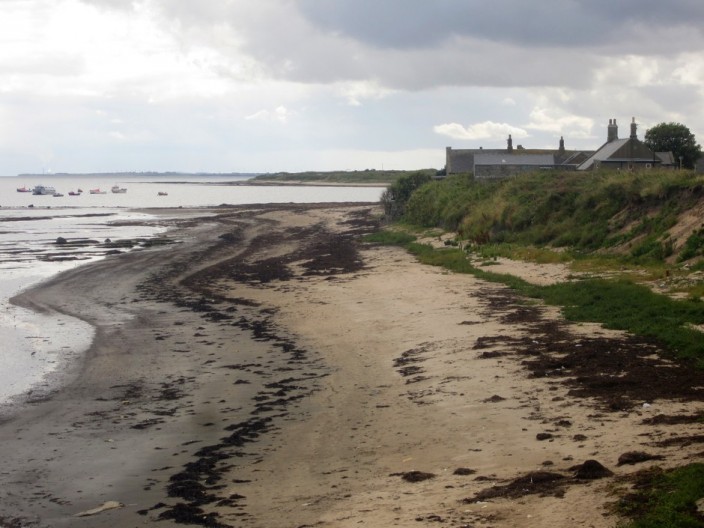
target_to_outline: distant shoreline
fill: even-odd
[[[387,187],[391,183],[377,182],[357,182],[359,181],[343,182],[315,181],[291,180],[245,180],[243,181],[215,182],[194,182],[190,181],[178,182],[160,182],[163,183],[173,183],[175,184],[182,183],[221,186],[307,186],[330,187]]]
[[[234,177],[238,180],[210,181],[178,180],[163,180],[155,181],[144,180],[148,183],[173,184],[185,184],[209,186],[296,186],[341,187],[387,187],[391,182],[337,181],[309,180],[256,179],[253,175],[245,180],[243,175],[232,176],[220,174],[165,174],[165,176],[180,176],[186,178],[190,176],[222,178]],[[111,175],[107,174],[79,174],[59,173],[50,175],[41,175],[25,174],[14,176],[18,178],[34,179],[41,178],[96,178],[111,178],[117,180],[126,177],[137,177],[138,175],[132,173]],[[154,176],[157,174],[148,174],[147,176]]]
[[[87,177],[110,178],[135,177],[164,176],[170,177],[172,176],[185,177],[189,176],[227,178],[227,177],[244,178],[253,178],[265,173],[240,173],[236,172],[228,173],[222,173],[198,172],[194,173],[184,172],[164,172],[146,171],[144,172],[110,172],[88,173],[72,173],[68,172],[46,173],[24,173],[18,174],[14,177],[21,178],[41,178],[64,177]]]
[[[435,175],[436,169],[400,170],[370,170],[332,171],[282,172],[268,173],[248,173],[234,172],[230,173],[184,172],[122,172],[84,173],[18,174],[15,178],[26,179],[50,179],[58,177],[83,178],[108,178],[119,181],[126,178],[136,178],[148,180],[152,178],[159,178],[159,183],[170,183],[169,178],[177,178],[182,181],[173,183],[196,183],[206,185],[279,185],[304,186],[350,186],[385,187],[390,185],[402,176],[419,172]],[[203,179],[211,179],[214,181],[203,181]]]

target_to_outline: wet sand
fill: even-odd
[[[116,256],[65,274],[15,299],[20,305],[73,315],[96,326],[96,340],[64,389],[34,399],[20,414],[4,417],[0,427],[1,477],[0,526],[78,527],[199,525],[269,527],[328,526],[565,526],[612,527],[618,520],[610,511],[614,489],[626,489],[635,472],[655,466],[668,467],[701,459],[703,437],[701,424],[702,374],[659,358],[655,345],[591,325],[568,325],[555,310],[525,302],[504,287],[421,265],[400,249],[361,244],[358,237],[377,228],[377,209],[367,205],[244,207],[218,210],[218,217],[191,218],[171,234],[180,243]],[[514,273],[541,281],[547,270],[514,264]]]

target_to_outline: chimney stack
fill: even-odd
[[[513,151],[512,136],[509,134],[507,142],[507,150],[509,153]]]
[[[609,119],[609,124],[607,128],[607,142],[611,142],[618,139],[618,129],[615,117],[614,119]]]
[[[630,138],[633,139],[637,139],[637,125],[635,121],[635,117],[632,117],[632,122],[630,126]]]
[[[559,152],[560,154],[564,154],[565,151],[564,140],[562,136],[561,137],[559,141]]]

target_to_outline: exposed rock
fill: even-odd
[[[632,465],[643,462],[651,460],[662,460],[665,458],[661,455],[654,455],[643,452],[633,451],[631,452],[627,452],[620,455],[618,461],[617,465],[619,466],[627,464]]]
[[[575,478],[580,479],[598,479],[611,476],[613,475],[613,473],[596,460],[587,460],[582,465],[574,467],[575,471]]]
[[[435,478],[436,475],[432,473],[417,471],[409,471],[411,472],[394,473],[389,476],[399,476],[405,481],[414,483]]]
[[[463,503],[471,503],[499,497],[506,498],[517,498],[528,495],[537,494],[544,496],[554,496],[561,497],[564,493],[563,488],[566,482],[566,477],[558,473],[543,471],[538,471],[529,473],[510,482],[509,484],[500,486],[493,486],[478,493],[472,498],[463,499]]]

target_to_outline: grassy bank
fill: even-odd
[[[687,171],[645,171],[636,173],[620,172],[539,172],[496,182],[476,182],[468,175],[458,175],[426,184],[416,190],[404,204],[403,220],[418,226],[436,227],[457,232],[462,239],[475,244],[515,244],[540,247],[567,248],[574,252],[590,252],[613,253],[639,264],[667,259],[679,261],[700,260],[704,252],[704,225],[699,221],[681,240],[673,236],[672,229],[685,213],[704,202],[704,176]]]

